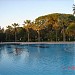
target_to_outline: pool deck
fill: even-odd
[[[75,44],[75,41],[71,42],[0,42],[0,44]]]

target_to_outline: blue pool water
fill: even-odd
[[[75,75],[75,44],[28,44],[30,45],[26,44],[15,45],[9,44],[11,45],[0,45],[0,75]]]

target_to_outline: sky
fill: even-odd
[[[0,0],[0,25],[2,29],[2,27],[6,28],[6,26],[11,25],[14,23],[19,23],[17,24],[22,25],[25,20],[32,20],[32,21],[36,19],[37,17],[49,14],[55,13],[59,13],[72,14],[73,12],[73,8],[72,10],[73,5],[75,2],[75,0]]]

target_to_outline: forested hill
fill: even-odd
[[[41,16],[37,18],[33,21],[29,20],[25,20],[23,26],[24,27],[19,27],[19,24],[18,23],[14,23],[10,25],[8,25],[6,30],[2,29],[0,29],[0,41],[75,41],[75,17],[71,14],[67,14],[53,13],[54,14],[50,14],[42,16]]]

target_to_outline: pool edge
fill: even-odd
[[[0,44],[75,44],[75,41],[71,42],[0,42]]]

